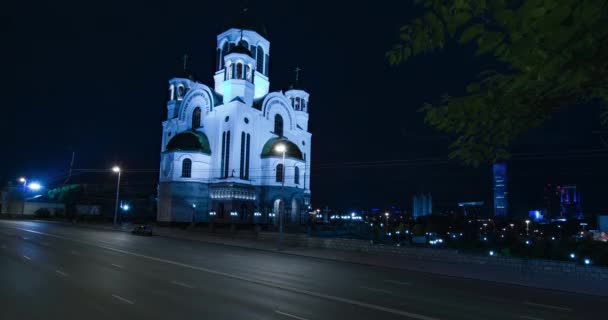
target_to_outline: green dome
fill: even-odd
[[[283,143],[286,147],[286,151],[285,153],[286,157],[295,158],[303,161],[303,156],[301,151],[296,144],[290,141],[283,138],[276,138],[276,137],[268,140],[263,147],[261,157],[281,157],[282,153],[276,151],[276,146]]]
[[[169,142],[166,147],[166,151],[190,151],[201,152],[207,154],[211,154],[209,142],[207,137],[204,133],[196,131],[185,131],[174,136]]]

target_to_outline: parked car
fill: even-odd
[[[141,235],[146,235],[150,236],[153,234],[152,230],[152,226],[147,224],[138,224],[136,225],[135,225],[131,232],[132,234]]]

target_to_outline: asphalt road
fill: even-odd
[[[249,249],[156,237],[133,236],[127,233],[88,229],[38,222],[0,220],[0,320],[19,319],[258,319],[478,319],[600,319],[606,317],[606,298],[457,278],[324,260]]]

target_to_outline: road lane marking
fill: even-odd
[[[570,312],[574,310],[571,308],[564,307],[551,305],[536,303],[525,301],[524,304],[532,306],[540,307],[550,309]]]
[[[113,297],[119,300],[132,305],[134,304],[134,302],[128,299],[122,297],[118,295],[112,294],[112,298]]]
[[[205,272],[211,274],[255,284],[266,287],[274,288],[282,290],[323,299],[357,306],[420,320],[440,320],[437,318],[423,315],[415,313],[369,303],[342,297],[286,286],[272,282],[255,279],[206,268],[166,259],[115,248],[81,240],[73,239],[68,237],[46,233],[34,230],[22,228],[16,228],[16,229],[28,232],[66,240],[87,245],[125,254],[149,260],[168,264],[194,270]]]
[[[29,238],[24,236],[22,236],[22,239],[25,240],[29,240]]]
[[[170,282],[175,285],[176,285],[192,289],[195,287],[192,286],[181,282],[175,281]]]
[[[31,260],[31,258],[25,255],[23,255],[23,259],[24,258],[28,260]]]
[[[110,264],[113,266],[117,268],[124,269],[124,266],[123,266],[116,264]]]
[[[67,273],[63,272],[59,270],[56,270],[55,272],[60,275],[66,277],[67,277]]]
[[[545,320],[542,318],[535,317],[522,315],[518,317],[522,319],[535,320]]]
[[[278,310],[275,310],[275,313],[280,315],[295,319],[302,320],[308,320],[308,319],[294,315],[288,313],[282,312]]]
[[[360,286],[360,288],[371,291],[375,292],[388,294],[392,294],[392,292],[388,290],[381,289],[375,288],[364,286]]]
[[[407,286],[411,286],[412,284],[413,283],[407,282],[405,282],[393,280],[384,280],[384,282],[394,284]]]

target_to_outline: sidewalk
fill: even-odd
[[[153,233],[158,236],[176,239],[198,241],[208,243],[275,252],[286,254],[372,266],[394,268],[403,270],[437,274],[446,276],[481,280],[507,284],[604,296],[608,296],[608,280],[598,280],[580,279],[541,272],[517,271],[503,267],[464,263],[454,263],[415,259],[397,255],[364,253],[360,252],[301,247],[284,247],[282,251],[277,251],[277,244],[273,242],[256,240],[253,236],[244,239],[231,235],[210,234],[200,230],[195,231],[156,226]],[[123,232],[130,232],[132,226],[126,225],[116,228],[110,225],[78,224],[63,223],[68,226],[93,228]]]

